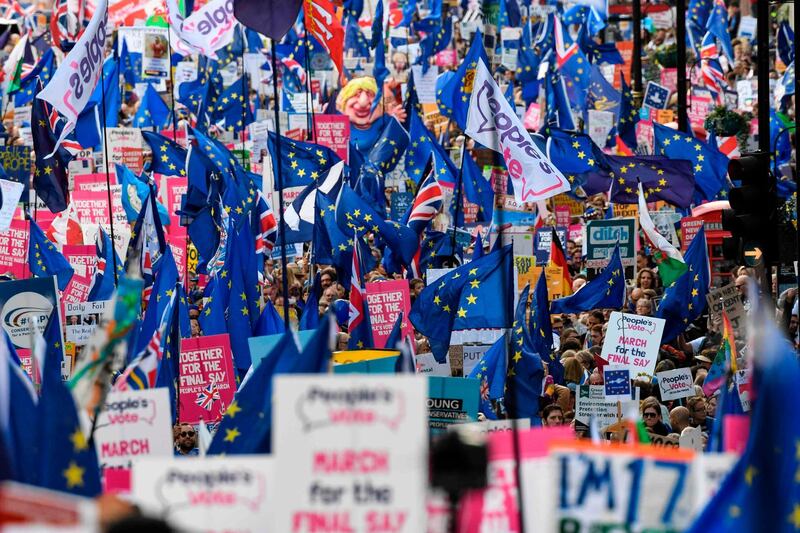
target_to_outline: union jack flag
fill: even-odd
[[[708,32],[704,36],[700,49],[701,63],[701,72],[705,85],[714,95],[718,103],[722,104],[724,96],[725,77],[719,59],[719,53],[715,36]]]
[[[444,197],[442,188],[437,179],[435,173],[435,168],[432,168],[426,177],[421,183],[418,190],[413,203],[407,215],[407,225],[420,234],[441,209]]]
[[[221,398],[219,389],[215,380],[212,379],[208,386],[198,393],[195,403],[200,407],[208,411],[210,411],[215,401],[221,400]]]
[[[294,59],[285,57],[280,59],[285,68],[296,76],[301,85],[304,85],[306,82],[306,72],[299,62]]]
[[[272,209],[270,205],[259,190],[257,193],[256,208],[252,211],[254,219],[252,226],[257,232],[255,239],[255,250],[256,254],[264,254],[272,251],[276,239],[278,226]]]
[[[131,363],[125,370],[121,376],[115,383],[115,390],[138,390],[151,388],[155,387],[158,365],[163,355],[163,349],[161,345],[162,332],[159,327],[154,333],[144,350]]]

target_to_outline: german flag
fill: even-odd
[[[565,253],[555,228],[552,228],[551,247],[549,265],[561,267],[562,271],[562,276],[561,280],[562,284],[562,293],[564,297],[572,294],[571,286],[573,281],[569,272],[569,268],[565,254]]]

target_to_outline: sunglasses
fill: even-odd
[[[646,412],[642,415],[646,418],[656,418],[657,416],[657,414],[653,412]]]
[[[180,434],[181,437],[193,437],[195,436],[195,432],[193,431],[182,431]]]

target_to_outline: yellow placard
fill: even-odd
[[[401,355],[398,350],[367,349],[363,350],[349,350],[334,352],[333,355],[333,360],[334,364],[347,364],[372,360]]]
[[[614,218],[634,218],[638,219],[639,215],[638,210],[638,204],[620,204],[614,203],[613,208]]]

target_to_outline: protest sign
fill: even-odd
[[[179,458],[144,458],[133,462],[132,500],[147,513],[162,517],[174,528],[190,531],[235,531],[245,533],[264,531],[274,511],[273,503],[277,495],[275,488],[272,457],[267,456],[240,456],[236,457],[208,457],[201,461],[195,461]]]
[[[91,533],[99,532],[99,507],[96,499],[78,496],[72,494],[4,480],[0,485],[0,523],[5,531],[16,529],[20,531],[80,531]]]
[[[421,104],[436,104],[436,83],[439,71],[438,67],[434,66],[430,67],[424,75],[420,64],[411,66],[414,77],[414,83],[418,95],[418,99]]]
[[[2,146],[0,149],[0,165],[10,180],[17,182],[22,183],[25,191],[27,191],[31,173],[31,148],[28,146]]]
[[[27,264],[28,242],[28,222],[20,219],[15,219],[10,222],[10,228],[0,234],[0,274],[10,275],[17,279],[21,279],[27,277],[28,268]]]
[[[10,228],[11,222],[24,189],[24,185],[17,182],[4,179],[0,179],[0,190],[2,193],[2,206],[0,209],[0,232],[5,232]]]
[[[463,375],[468,376],[469,375],[485,353],[492,345],[463,345]]]
[[[130,468],[133,460],[143,457],[171,457],[173,453],[172,428],[171,414],[168,390],[163,388],[140,390],[112,391],[107,395],[103,409],[98,416],[94,437],[94,441],[101,469],[114,468]]]
[[[62,294],[61,302],[63,311],[63,307],[66,303],[77,304],[87,301],[90,293],[92,277],[74,274]]]
[[[428,406],[428,420],[431,435],[437,435],[447,430],[450,425],[467,422],[476,421],[478,409],[480,381],[475,379],[452,377],[443,377],[429,376],[427,408]]]
[[[528,130],[538,131],[540,127],[541,119],[541,110],[540,106],[536,102],[532,102],[527,109],[523,118],[523,124]]]
[[[588,112],[588,133],[593,142],[599,146],[605,146],[608,140],[609,133],[615,126],[615,117],[613,112],[600,110],[591,109]]]
[[[333,366],[333,374],[350,374],[354,373],[365,374],[394,374],[396,371],[397,356],[385,357],[363,361],[344,364],[338,364]]]
[[[487,420],[479,422],[474,422],[455,425],[450,426],[448,429],[452,431],[462,430],[473,431],[486,434],[499,432],[524,431],[530,429],[530,418],[525,418],[513,421],[508,419],[498,420]]]
[[[656,109],[665,109],[668,107],[670,92],[668,88],[652,81],[649,81],[646,87],[643,105]]]
[[[550,258],[550,253],[552,241],[552,227],[545,227],[537,230],[535,236],[534,251],[536,258],[537,265],[546,265]],[[565,248],[567,239],[567,227],[556,227],[555,229],[561,244],[561,248],[566,252]]]
[[[62,246],[62,254],[73,269],[76,275],[90,277],[94,274],[96,266],[96,245],[72,245],[66,244]]]
[[[111,301],[105,301],[85,302],[78,303],[70,302],[64,302],[64,314],[66,323],[65,330],[66,340],[80,346],[84,346],[91,337],[105,314],[107,309],[110,309]]]
[[[276,376],[273,406],[275,478],[282,480],[281,490],[272,497],[272,531],[315,532],[324,523],[327,528],[342,531],[376,531],[417,532],[425,530],[425,504],[428,473],[427,439],[425,421],[426,380],[417,376]]]
[[[169,77],[170,62],[168,40],[168,29],[159,27],[148,26],[144,35],[144,44],[142,58],[142,73],[144,78],[165,78]]]
[[[408,338],[413,342],[413,329],[408,319],[411,306],[408,280],[390,280],[388,281],[366,283],[366,289],[374,346],[379,347],[384,347],[400,313],[403,312],[403,320],[401,328],[403,338]],[[393,349],[394,346],[386,348]]]
[[[632,279],[635,275],[635,265],[637,230],[637,220],[632,218],[609,220],[590,220],[586,227],[586,268],[595,270],[594,275],[590,275],[591,279],[603,268],[607,265],[610,260],[616,245],[619,244],[621,260],[625,269],[625,278]]]
[[[603,365],[604,394],[606,399],[630,399],[631,395],[631,382],[630,369],[624,366],[618,365],[610,365]]]
[[[571,221],[571,217],[569,207],[565,206],[556,206],[554,210],[557,223],[557,226],[569,227]],[[566,245],[566,241],[561,244]]]
[[[629,368],[632,380],[641,375],[652,376],[654,372],[662,337],[665,321],[659,318],[612,312],[608,321],[607,330],[601,353],[601,357],[611,365],[620,365]]]
[[[706,92],[703,94],[698,94],[698,91],[690,90],[689,105],[687,112],[688,118],[693,129],[701,129],[704,127],[705,119],[712,110],[715,105],[711,96]]]
[[[575,419],[576,421],[588,426],[592,417],[597,419],[598,427],[603,428],[607,427],[619,421],[622,417],[623,409],[631,402],[625,401],[618,401],[605,398],[604,385],[580,385],[576,397],[576,408]]]
[[[206,423],[219,421],[233,399],[236,388],[235,377],[233,370],[232,355],[228,333],[185,339],[181,339],[178,390],[181,421],[196,425],[203,419]]]
[[[711,290],[706,296],[709,313],[717,331],[722,331],[722,320],[721,316],[723,309],[730,321],[734,331],[734,335],[735,339],[744,340],[746,335],[747,317],[744,306],[744,296],[734,284],[730,284],[719,288]]]
[[[660,75],[660,84],[665,87],[671,91],[677,91],[677,86],[678,68],[661,68]]]
[[[417,354],[415,358],[416,366],[416,373],[429,376],[436,376],[447,377],[451,376],[451,367],[448,359],[443,363],[438,363],[431,352]]]
[[[391,198],[390,219],[396,222],[400,222],[405,214],[413,203],[414,199],[414,194],[407,191],[404,192],[396,191],[391,193]]]
[[[108,155],[109,161],[112,165],[117,163],[124,164],[129,167],[131,171],[138,175],[142,171],[143,163],[143,138],[141,134],[141,130],[136,128],[108,128]]]
[[[752,373],[751,369],[744,369],[742,370],[737,370],[734,376],[734,380],[736,385],[743,411],[748,412],[750,411],[752,398],[751,391],[751,385]]]
[[[656,373],[662,400],[666,401],[693,396],[695,394],[694,383],[690,368],[681,368],[677,369]]]
[[[315,142],[332,150],[346,163],[348,163],[350,130],[350,122],[346,115],[329,115],[323,114],[315,116],[314,125]]]
[[[681,251],[685,253],[694,238],[697,234],[704,223],[703,219],[698,217],[683,217],[680,222],[681,232]]]
[[[567,445],[558,444],[551,452],[551,458],[559,467],[557,471],[558,480],[555,491],[559,495],[559,503],[550,509],[557,509],[557,524],[553,530],[564,531],[568,529],[586,531],[597,529],[639,531],[649,530],[680,531],[690,526],[694,513],[695,483],[686,483],[694,453],[678,449],[668,451],[652,447],[617,447],[613,448],[595,447],[581,442]],[[599,472],[603,473],[601,481],[597,476]]]
[[[360,350],[347,350],[334,352],[332,359],[334,365],[343,365],[370,361],[397,356],[401,353],[397,350],[379,349],[362,349]]]

